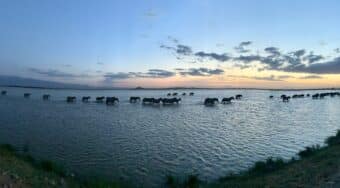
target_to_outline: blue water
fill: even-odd
[[[0,88],[8,91],[7,96],[0,96],[0,143],[9,143],[19,148],[28,147],[30,154],[37,158],[53,160],[63,165],[70,171],[81,177],[101,176],[111,180],[127,181],[136,185],[149,186],[158,186],[164,183],[166,175],[181,177],[191,174],[198,174],[201,179],[211,181],[231,172],[238,172],[246,169],[259,160],[263,160],[269,157],[282,157],[286,159],[296,156],[297,152],[307,146],[315,144],[323,144],[325,138],[334,134],[340,127],[340,97],[328,98],[321,100],[314,100],[310,98],[294,99],[287,103],[280,102],[279,96],[283,94],[308,93],[314,94],[321,91],[280,91],[258,90],[193,90],[196,96],[188,96],[182,97],[181,104],[172,106],[147,106],[140,104],[130,104],[128,100],[130,96],[153,97],[166,97],[167,93],[175,90],[59,90],[12,88]],[[202,104],[205,97],[227,97],[237,94],[243,94],[244,98],[227,105],[218,104],[214,107],[207,107]],[[83,103],[79,100],[80,96],[118,96],[121,102],[113,107],[93,102]],[[78,97],[78,101],[72,105],[65,102],[65,96],[73,95]],[[46,93],[51,95],[51,101],[44,101],[40,98]],[[25,92],[33,93],[29,100],[22,97]],[[176,90],[180,94],[191,90]],[[268,99],[269,95],[275,95],[274,99]]]

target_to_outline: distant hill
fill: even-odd
[[[26,78],[14,76],[10,76],[0,75],[0,86],[22,87],[41,88],[45,88],[70,89],[70,88],[75,89],[88,89],[92,88],[90,86],[75,84],[70,84],[57,82],[40,80],[36,79]]]

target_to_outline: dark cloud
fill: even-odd
[[[278,48],[274,47],[267,47],[264,51],[270,54],[266,56],[262,55],[250,55],[244,56],[242,55],[238,57],[234,57],[233,60],[238,62],[244,65],[254,62],[260,62],[264,67],[257,69],[260,71],[269,70],[273,70],[287,72],[305,73],[322,74],[340,74],[340,57],[337,57],[332,60],[324,62],[320,62],[326,58],[321,55],[316,55],[311,52],[307,54],[306,50],[302,49],[286,53],[279,52]]]
[[[319,62],[319,61],[324,59],[325,58],[321,55],[315,55],[312,53],[310,53],[310,54],[304,57],[303,60],[308,61],[308,63],[312,64],[313,63]]]
[[[245,48],[253,43],[250,41],[244,41],[246,42],[242,42],[237,46],[233,48],[239,53],[246,53],[250,52],[250,50]]]
[[[61,71],[52,69],[47,70],[43,70],[35,68],[29,68],[28,70],[31,72],[42,75],[50,77],[67,78],[85,77],[90,77],[90,75],[84,74],[74,74]]]
[[[177,60],[184,60],[184,62],[204,62],[206,59],[213,60],[220,62],[234,61],[235,62],[234,66],[243,69],[251,67],[252,66],[248,65],[254,62],[258,62],[262,65],[258,67],[258,71],[271,70],[286,72],[306,73],[319,74],[340,74],[340,57],[336,57],[332,60],[325,61],[326,57],[322,55],[316,55],[312,52],[309,52],[305,49],[301,49],[289,52],[282,52],[279,48],[272,46],[264,48],[264,53],[251,54],[251,53],[244,55],[233,56],[226,53],[221,54],[213,52],[203,52],[205,51],[194,52],[190,46],[180,44],[176,44],[173,48],[173,46],[161,45],[161,48],[167,49],[172,51],[176,56]],[[250,52],[249,50],[244,48],[252,44],[251,40],[250,41],[242,42],[234,49],[241,53]],[[340,49],[336,49],[335,51],[340,53]],[[189,59],[191,61],[185,61]]]
[[[182,55],[183,55],[187,56],[192,54],[192,50],[191,47],[184,45],[178,44],[176,50],[177,54]]]
[[[311,75],[307,76],[299,77],[299,79],[321,79],[324,77],[317,75]]]
[[[212,53],[208,53],[201,51],[196,53],[195,52],[195,56],[199,57],[200,58],[207,58],[218,61],[223,62],[230,60],[232,58],[227,54],[222,54]]]
[[[306,50],[302,49],[295,51],[289,53],[292,54],[293,56],[300,57],[306,54]]]
[[[339,74],[340,72],[340,57],[338,57],[334,59],[333,60],[321,63],[316,63],[308,65],[308,66],[304,64],[299,64],[298,66],[292,67],[288,67],[282,70],[285,70],[283,71],[296,72],[306,73],[323,74]]]
[[[233,58],[233,60],[242,62],[247,63],[253,62],[255,61],[259,61],[261,60],[261,56],[257,55],[249,55],[245,56],[241,55],[241,56]]]
[[[278,48],[274,47],[268,47],[264,49],[264,51],[272,55],[277,56],[281,55],[281,54]]]
[[[218,69],[199,68],[191,68],[186,70],[180,71],[179,70],[179,74],[183,76],[205,76],[220,75],[224,73],[224,70],[220,69],[216,68]]]

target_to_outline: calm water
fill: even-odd
[[[158,90],[128,90],[94,91],[70,90],[51,90],[8,88],[0,88],[8,90],[8,96],[0,96],[0,142],[12,144],[19,148],[28,147],[31,154],[37,158],[53,160],[64,165],[73,172],[83,177],[92,176],[103,176],[113,180],[135,181],[135,185],[154,186],[161,185],[169,174],[180,177],[191,174],[198,174],[200,178],[207,180],[213,180],[229,173],[246,169],[256,161],[265,159],[270,156],[275,157],[291,158],[300,150],[307,146],[315,144],[322,144],[325,138],[334,134],[340,127],[340,97],[313,100],[309,98],[291,100],[289,103],[283,103],[278,98],[281,94],[306,93],[315,93],[319,91],[299,91],[293,92],[253,90],[194,90],[196,96],[190,97],[182,97],[182,103],[177,106],[165,106],[155,107],[138,104],[130,104],[128,100],[129,96],[154,97],[165,97],[166,93],[174,91]],[[69,95],[82,96],[118,96],[122,102],[115,106],[107,106],[103,104],[78,102],[74,104],[67,104],[64,98]],[[214,107],[206,107],[201,103],[206,96],[215,97],[230,96],[241,93],[245,98],[228,105],[218,105]],[[50,101],[41,101],[41,95],[49,92],[52,97]],[[23,99],[23,92],[33,93],[30,99]],[[267,98],[273,94],[276,98],[272,100]]]

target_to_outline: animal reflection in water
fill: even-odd
[[[117,103],[119,103],[119,99],[116,97],[106,97],[106,105],[113,105]]]
[[[204,101],[204,105],[209,106],[213,106],[217,103],[219,103],[219,102],[218,98],[206,98]]]
[[[130,97],[130,101],[129,99],[130,103],[136,103],[140,101],[142,99],[139,97]]]
[[[106,97],[102,96],[100,97],[96,97],[96,102],[99,103],[103,103],[105,98]]]
[[[86,96],[82,97],[82,102],[86,102],[84,103],[88,102],[90,102],[88,101],[92,98],[89,96]]]
[[[49,100],[50,99],[50,95],[49,94],[45,94],[42,96],[43,100]]]
[[[66,99],[67,102],[70,103],[74,103],[76,101],[76,97],[74,96],[68,96]]]

